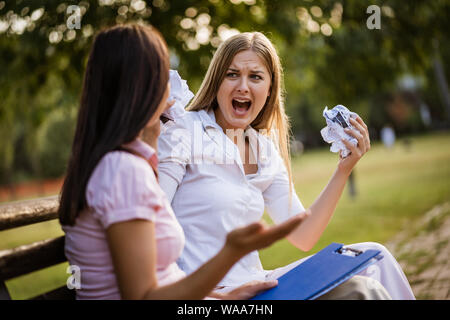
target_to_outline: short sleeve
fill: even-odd
[[[186,166],[190,163],[191,155],[191,134],[186,125],[184,117],[180,117],[172,121],[168,121],[162,126],[161,133],[158,139],[158,165],[159,183],[171,203],[174,195],[186,172]]]
[[[294,186],[290,189],[289,179],[286,167],[283,160],[279,155],[278,150],[273,152],[274,178],[270,184],[263,193],[264,200],[266,209],[269,215],[276,224],[281,223],[293,216],[305,211],[305,209],[297,195]]]
[[[87,185],[86,196],[87,202],[94,215],[106,230],[112,224],[136,219],[140,219],[154,221],[157,214],[164,204],[161,191],[152,170],[146,161],[135,156],[124,152],[110,152],[99,163],[93,173]]]

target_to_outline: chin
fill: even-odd
[[[228,123],[231,125],[232,129],[241,129],[245,130],[248,126],[251,123],[249,122],[244,120],[244,121],[236,119],[233,120]]]

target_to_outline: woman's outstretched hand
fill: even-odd
[[[352,130],[348,128],[344,129],[346,133],[354,137],[358,142],[356,146],[355,146],[343,138],[342,141],[351,152],[348,156],[344,158],[340,157],[339,166],[338,164],[339,169],[344,171],[349,174],[352,170],[356,164],[366,152],[370,150],[370,139],[367,125],[364,122],[358,115],[356,119],[350,118],[350,121],[354,129]]]
[[[283,223],[270,227],[261,222],[253,223],[245,227],[239,228],[232,231],[227,235],[227,237],[224,249],[229,249],[238,259],[252,251],[264,248],[270,245],[276,241],[285,237],[297,227],[299,226],[306,217],[310,215],[309,208],[308,210],[291,218]]]
[[[309,208],[308,210],[291,218],[280,224],[273,226],[268,226],[261,222],[253,223],[247,226],[233,230],[227,236],[226,242],[223,250],[228,251],[235,260],[239,259],[252,251],[264,248],[270,245],[276,241],[285,237],[301,224],[310,214]],[[263,291],[270,289],[278,284],[276,280],[270,281],[251,281],[227,293],[221,293],[211,292],[210,297],[229,300],[239,300],[248,299]]]

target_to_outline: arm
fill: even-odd
[[[329,222],[333,214],[346,183],[349,173],[342,171],[337,168],[331,179],[315,201],[310,207],[311,214],[305,221],[305,222],[290,234],[287,238],[294,246],[304,251],[309,251],[316,244]]]
[[[156,250],[155,231],[153,222],[145,220],[134,220],[113,224],[107,230],[107,238],[122,299],[202,299],[210,292],[225,275],[235,262],[248,253],[268,246],[275,241],[284,237],[302,222],[304,215],[298,215],[280,225],[269,228],[260,223],[255,223],[243,228],[237,229],[229,233],[223,249],[214,257],[189,276],[167,286],[158,287],[156,272]],[[267,289],[271,284],[259,286],[257,289]]]
[[[158,156],[159,162],[158,166],[159,176],[159,184],[165,193],[170,203],[171,203],[178,187],[182,180],[186,172],[186,168],[189,163],[191,163],[191,134],[183,120],[180,118],[175,120],[177,122],[170,121],[163,125],[160,136],[158,138]]]
[[[360,117],[355,120],[349,119],[356,130],[346,130],[346,132],[354,137],[358,140],[358,145],[354,146],[345,140],[342,140],[346,146],[352,153],[345,158],[341,157],[337,168],[326,186],[315,201],[310,208],[311,213],[309,217],[286,238],[295,246],[304,251],[309,251],[316,244],[329,222],[333,214],[344,189],[347,180],[353,168],[360,159],[370,148],[370,142],[368,128]]]

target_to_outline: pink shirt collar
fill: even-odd
[[[147,159],[150,160],[154,156],[156,156],[156,150],[148,144],[141,140],[141,139],[138,138],[133,141],[129,143],[123,145],[123,147],[129,148],[137,152]]]

